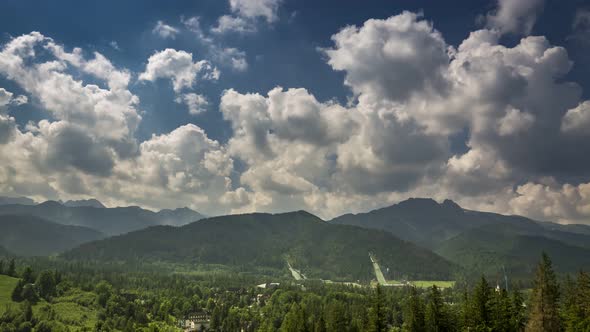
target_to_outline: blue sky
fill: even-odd
[[[14,142],[4,144],[11,154],[23,148],[9,145],[29,139],[37,150],[26,155],[38,156],[21,167],[50,182],[19,179],[16,161],[0,160],[6,180],[0,190],[7,196],[30,196],[39,200],[96,197],[111,205],[139,204],[154,209],[187,205],[211,214],[245,211],[279,211],[302,208],[329,217],[344,212],[365,210],[412,196],[450,197],[469,207],[522,214],[567,222],[586,222],[590,215],[584,208],[588,202],[587,146],[581,133],[589,112],[583,102],[590,97],[590,6],[583,0],[395,1],[188,0],[156,1],[47,2],[12,0],[1,3],[0,42],[4,48],[19,37],[37,31],[43,35],[35,56],[24,61],[28,67],[56,59],[66,67],[58,70],[86,86],[94,84],[107,91],[109,79],[48,51],[47,44],[55,44],[71,55],[78,46],[83,62],[92,60],[96,51],[115,68],[130,75],[124,91],[138,99],[124,102],[140,120],[126,118],[122,135],[105,135],[100,123],[102,109],[75,110],[49,99],[44,88],[11,76],[10,69],[0,70],[0,87],[12,94],[3,107],[5,122],[15,124]],[[175,75],[162,74],[154,57],[168,48],[176,56],[192,55],[193,62],[204,61],[210,68],[190,73],[191,83],[173,88]],[[477,30],[492,33],[477,40],[482,53],[489,37],[507,60],[502,66],[492,57],[458,47]],[[527,53],[527,48],[558,53],[552,61],[538,66],[516,55],[520,52],[541,61],[542,54]],[[350,43],[351,39],[382,51],[392,45],[393,49],[373,59]],[[77,141],[87,141],[89,146],[74,146],[59,126],[85,132]],[[541,195],[556,208],[542,213],[529,199]],[[183,145],[164,153],[163,146],[194,140],[201,150],[190,151]],[[187,95],[207,100],[191,113]],[[216,172],[205,166],[207,154],[216,155]],[[215,32],[223,17],[237,25]],[[466,87],[480,92],[477,98],[457,87],[473,79]],[[407,41],[415,56],[401,61]],[[348,26],[357,27],[350,37],[338,32]],[[566,203],[570,185],[578,201]],[[147,174],[127,175],[127,168],[144,170]],[[136,191],[122,189],[132,177]],[[27,104],[14,101],[18,95],[27,96]],[[151,198],[139,194],[147,188],[154,191]],[[545,101],[549,90],[560,95]],[[86,116],[92,117],[91,123],[76,122]],[[457,72],[468,66],[472,74]],[[158,142],[158,156],[151,156]],[[310,161],[298,161],[306,153]],[[504,78],[505,68],[514,72]],[[175,160],[172,166],[161,158]],[[159,201],[153,195],[166,197]]]
[[[331,46],[330,37],[345,25],[359,25],[371,18],[383,19],[406,10],[424,13],[425,18],[433,22],[435,28],[442,32],[448,43],[456,46],[472,31],[480,27],[477,18],[495,7],[494,1],[379,1],[366,1],[285,1],[279,9],[280,20],[273,25],[259,24],[257,34],[223,36],[216,42],[229,47],[235,47],[246,52],[249,65],[247,72],[224,71],[219,81],[201,88],[204,94],[211,96],[211,111],[198,117],[188,115],[180,104],[174,103],[168,82],[146,87],[139,84],[133,89],[141,98],[143,108],[147,111],[139,135],[145,139],[153,133],[166,133],[187,122],[196,123],[207,131],[210,137],[226,141],[231,134],[229,127],[215,110],[218,97],[224,89],[233,88],[239,91],[264,93],[276,86],[289,87],[305,87],[320,100],[337,99],[344,103],[351,91],[342,84],[345,74],[331,70],[317,48]],[[4,16],[0,23],[3,40],[33,31],[38,31],[70,47],[83,47],[87,52],[98,51],[106,55],[116,64],[141,73],[149,56],[159,50],[168,47],[191,52],[197,57],[206,51],[194,35],[182,27],[181,17],[200,16],[203,29],[214,26],[218,17],[230,12],[229,3],[216,0],[130,1],[105,1],[90,3],[75,1],[60,1],[56,3],[8,0],[2,4]],[[553,44],[566,46],[573,43],[566,41],[573,31],[571,26],[577,10],[584,7],[584,0],[548,1],[543,14],[537,21],[532,34],[546,35]],[[575,62],[584,67],[570,72],[576,81],[586,86],[589,81],[590,61],[584,62],[589,54],[571,46],[568,51]],[[153,34],[152,30],[159,20],[181,30],[176,39],[163,39]],[[521,36],[507,36],[503,42],[513,43]],[[115,51],[110,44],[116,42],[120,49]]]

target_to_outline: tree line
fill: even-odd
[[[83,304],[95,312],[96,323],[90,331],[178,331],[178,321],[196,312],[206,312],[210,318],[209,331],[320,332],[385,332],[400,331],[426,332],[465,331],[568,331],[590,331],[590,276],[586,271],[559,281],[548,255],[543,255],[536,269],[531,290],[505,289],[491,283],[483,276],[470,287],[457,286],[453,289],[402,287],[360,287],[324,284],[318,281],[308,281],[303,284],[284,282],[276,288],[262,289],[255,287],[257,277],[219,273],[190,275],[101,269],[96,267],[66,263],[51,269],[41,263],[39,273],[29,266],[19,266],[13,261],[0,261],[0,273],[19,278],[12,293],[13,301],[19,303],[0,315],[0,331],[59,331],[80,330],[60,321],[50,305],[65,296],[76,297],[71,294],[91,294],[91,298]],[[33,314],[31,307],[42,306]]]

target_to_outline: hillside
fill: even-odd
[[[180,227],[158,226],[86,244],[67,252],[63,256],[69,259],[83,259],[138,261],[161,261],[190,264],[220,264],[235,267],[242,270],[271,269],[277,271],[286,271],[286,260],[310,277],[351,280],[368,280],[374,277],[368,253],[373,252],[383,266],[413,278],[428,278],[446,279],[451,277],[453,265],[430,251],[401,240],[386,232],[350,226],[329,224],[305,211],[280,214],[251,214],[217,217],[206,219]]]
[[[432,199],[412,198],[398,204],[364,213],[356,214],[348,214],[332,219],[330,223],[352,225],[368,228],[384,230],[393,234],[400,238],[428,248],[434,248],[440,243],[470,228],[477,227],[495,220],[497,215],[465,210],[451,200],[445,200],[441,205]]]
[[[31,216],[1,215],[0,218],[0,245],[10,252],[18,255],[27,256],[45,256],[62,252],[86,242],[92,241],[105,237],[102,233],[85,227],[60,225],[37,217]]]
[[[189,209],[167,210],[162,214],[157,213],[137,207],[125,207],[107,208],[95,206],[84,206],[89,201],[73,203],[83,206],[66,206],[54,201],[48,201],[40,204],[31,206],[27,205],[13,204],[0,206],[0,215],[31,215],[46,219],[60,224],[69,225],[75,225],[87,227],[97,230],[108,235],[116,235],[121,234],[155,225],[168,224],[180,225],[200,219],[201,215]],[[90,203],[96,205],[97,203],[91,201]],[[193,214],[185,210],[194,212]]]
[[[8,305],[15,304],[11,299],[12,292],[18,281],[18,279],[14,278],[4,275],[0,275],[0,314],[2,314],[6,309]]]
[[[512,216],[467,210],[449,200],[439,203],[431,199],[422,199],[418,198],[404,201],[392,206],[356,215],[349,214],[333,219],[330,223],[355,225],[367,228],[384,230],[402,239],[428,248],[472,272],[491,274],[496,274],[504,267],[513,273],[523,275],[530,274],[542,251],[546,251],[556,261],[556,267],[559,272],[574,272],[582,266],[590,266],[590,227],[583,225],[563,225],[547,222],[541,222],[518,216]]]
[[[159,224],[163,225],[180,226],[199,220],[204,219],[205,216],[195,211],[185,207],[172,210],[170,209],[164,209],[157,212],[156,214],[160,221]]]
[[[541,252],[546,252],[554,261],[555,269],[559,272],[574,273],[582,267],[590,265],[590,237],[576,234],[561,232],[545,232],[539,229],[535,230],[535,226],[510,223],[495,223],[466,231],[461,234],[442,243],[436,250],[440,255],[470,270],[490,274],[498,273],[504,266],[511,274],[522,275],[530,275],[534,270]]]
[[[348,214],[335,218],[330,223],[354,225],[367,228],[378,229],[387,231],[402,239],[433,249],[437,248],[444,242],[468,230],[488,225],[502,224],[513,225],[509,228],[503,227],[504,232],[515,232],[519,234],[540,236],[590,248],[590,227],[585,225],[561,225],[556,223],[535,221],[525,217],[467,210],[462,208],[454,202],[447,200],[440,204],[431,199],[412,198],[392,206],[360,214]]]

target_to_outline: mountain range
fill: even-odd
[[[71,207],[88,207],[101,208],[105,208],[105,206],[99,201],[95,199],[88,199],[86,200],[69,200],[63,203],[64,206]]]
[[[95,230],[86,227],[65,225],[54,223],[34,216],[18,215],[0,215],[0,245],[8,251],[15,254],[23,256],[44,256],[56,254],[84,243],[100,239],[105,237],[105,235]]]
[[[83,226],[91,228],[110,236],[121,234],[151,226],[168,224],[175,225],[181,225],[202,219],[203,215],[187,208],[155,212],[134,206],[126,207],[106,208],[98,200],[89,200],[85,201],[69,201],[64,204],[54,201],[48,201],[35,205],[12,204],[0,205],[0,215],[27,215],[36,216],[59,224]]]
[[[213,264],[237,267],[241,270],[252,271],[263,269],[286,271],[286,261],[296,267],[309,277],[351,280],[369,280],[374,276],[369,256],[370,251],[376,256],[383,267],[388,267],[411,278],[425,278],[450,279],[455,265],[428,250],[400,239],[386,232],[345,225],[330,224],[313,215],[303,211],[279,214],[264,214],[260,213],[214,217],[180,227],[158,226],[86,244],[67,252],[63,256],[69,259],[148,262],[159,261],[196,265]]]
[[[536,221],[523,217],[467,210],[449,200],[439,203],[431,199],[413,198],[392,206],[364,213],[343,215],[329,221],[335,224],[345,224],[386,231],[398,237],[430,249],[449,260],[469,270],[489,274],[497,273],[506,268],[517,274],[531,273],[542,251],[554,258],[556,269],[561,272],[574,272],[579,269],[590,265],[590,227],[583,225],[563,225],[547,222]]]
[[[95,199],[62,203],[50,201],[35,205],[17,204],[0,205],[0,219],[13,221],[0,223],[0,245],[19,256],[64,252],[64,258],[145,262],[156,261],[195,266],[222,265],[244,270],[285,271],[286,261],[312,277],[356,280],[369,278],[372,274],[368,253],[372,251],[384,268],[399,276],[448,278],[455,272],[495,274],[505,270],[514,275],[530,275],[542,251],[554,259],[556,271],[570,273],[590,265],[590,225],[566,225],[532,220],[524,217],[468,210],[449,200],[439,203],[431,199],[413,198],[391,206],[360,214],[348,214],[326,221],[303,211],[279,214],[258,213],[207,218],[187,208],[154,212],[136,207],[107,208]],[[47,229],[43,232],[35,231],[27,234],[26,229]],[[80,226],[76,228],[63,228],[62,225]],[[59,244],[48,244],[52,240],[59,239]],[[17,228],[14,219],[21,224]]]

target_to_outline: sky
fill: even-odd
[[[102,1],[98,2],[7,0],[0,3],[0,196],[28,196],[38,201],[97,198],[107,206],[137,205],[154,210],[187,206],[209,215],[250,212],[278,212],[303,209],[327,219],[343,214],[367,211],[413,197],[455,200],[465,208],[526,216],[541,220],[590,224],[590,4],[583,0],[342,1],[248,0]]]

